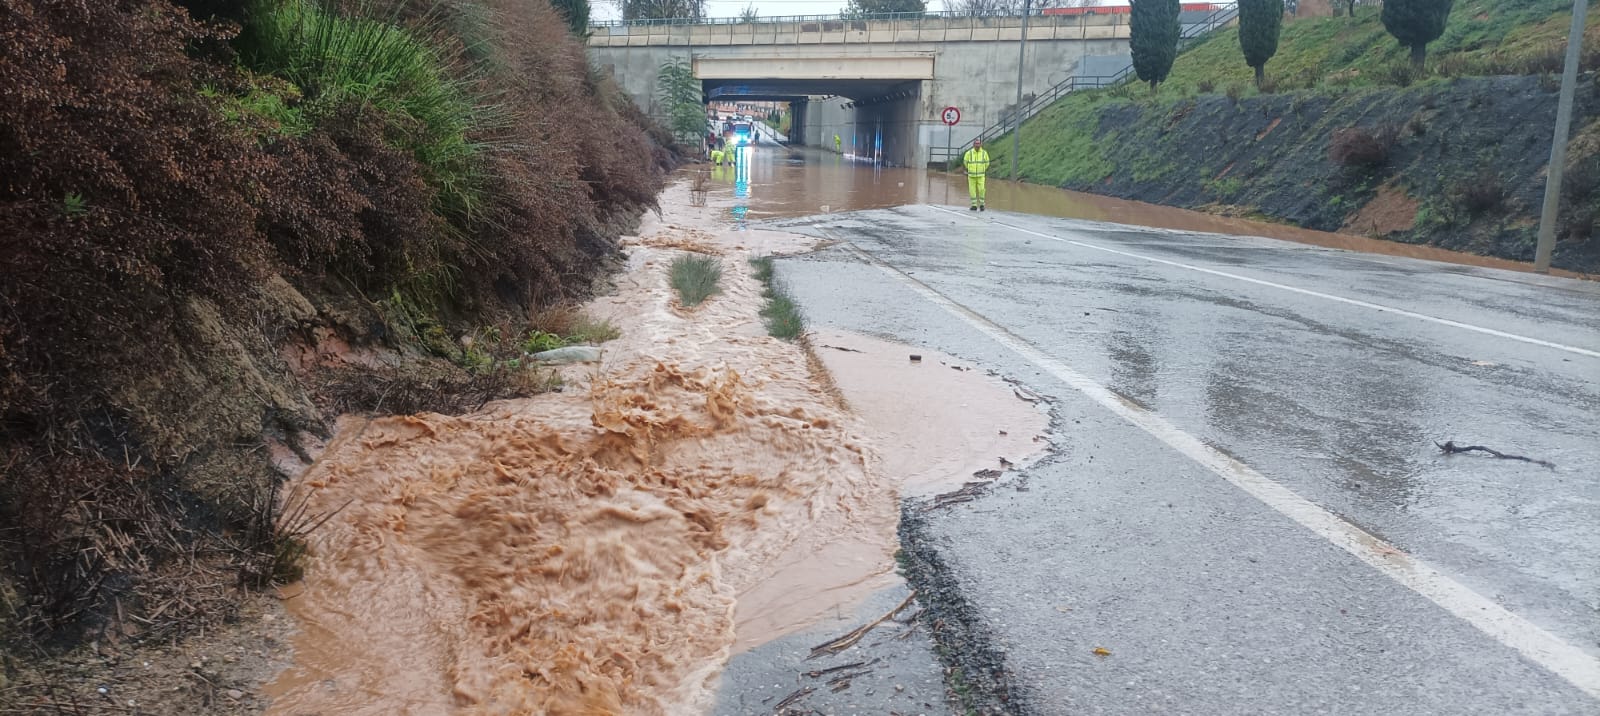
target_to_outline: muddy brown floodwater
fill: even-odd
[[[497,402],[474,414],[346,418],[319,458],[295,481],[314,513],[333,516],[309,537],[306,578],[284,590],[285,603],[301,629],[294,640],[294,664],[266,689],[274,714],[686,714],[706,711],[715,677],[733,650],[763,643],[853,606],[893,577],[900,475],[916,478],[913,490],[929,492],[1007,457],[1019,462],[1043,446],[1032,438],[1045,427],[1044,414],[1017,399],[1003,382],[927,351],[924,366],[900,363],[911,349],[853,336],[828,336],[829,344],[854,348],[824,358],[857,412],[848,411],[800,345],[767,337],[758,317],[762,291],[745,258],[807,250],[816,240],[771,231],[733,230],[734,221],[716,207],[693,207],[681,182],[663,195],[664,218],[649,220],[630,244],[630,262],[611,294],[588,308],[622,329],[598,365],[568,369],[565,392]],[[679,306],[666,282],[667,265],[685,249],[723,257],[722,292],[692,311]],[[962,425],[963,413],[986,416],[977,427]],[[907,412],[897,402],[932,406]]]
[[[746,164],[712,171],[713,181],[721,186],[717,199],[738,217],[753,219],[798,216],[922,203],[965,207],[968,201],[965,175],[900,168],[875,167],[817,149],[759,145],[747,149]],[[1442,249],[1213,214],[1038,185],[990,179],[987,188],[987,206],[996,210],[1187,231],[1266,237],[1345,250],[1527,272],[1532,270],[1531,264]],[[1593,278],[1555,269],[1553,275]]]

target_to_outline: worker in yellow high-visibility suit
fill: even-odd
[[[963,166],[968,177],[970,204],[970,211],[986,211],[986,188],[985,184],[987,168],[990,162],[990,156],[983,147],[982,139],[978,139],[973,142],[973,147],[963,154]]]

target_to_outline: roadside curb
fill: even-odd
[[[993,636],[983,621],[978,608],[965,597],[957,579],[940,554],[923,513],[923,501],[907,501],[903,503],[898,531],[901,548],[897,556],[904,576],[915,592],[925,611],[920,620],[928,626],[934,642],[934,649],[943,667],[947,698],[964,713],[985,716],[1033,713],[1018,700],[1019,694],[1006,664],[1004,650],[995,645]]]

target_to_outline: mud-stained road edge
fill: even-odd
[[[928,525],[923,500],[903,500],[898,533],[901,545],[897,557],[902,572],[926,611],[920,616],[932,635],[937,656],[943,666],[947,699],[965,713],[986,716],[1032,713],[1020,703],[1017,687],[1012,681],[1003,651],[994,644],[994,638],[982,619],[979,607],[971,602],[962,589],[957,576],[944,561]]]

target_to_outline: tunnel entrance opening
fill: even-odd
[[[926,124],[921,80],[702,80],[708,103],[770,101],[788,103],[792,118],[787,143],[833,150],[860,159],[893,166],[918,166],[923,153],[918,142]]]
[[[882,164],[897,166],[922,166],[923,155],[922,140],[932,112],[924,106],[925,85],[933,76],[934,57],[914,53],[889,57],[796,57],[761,59],[696,56],[693,61],[695,76],[701,80],[707,102],[768,101],[788,102],[793,112],[789,143],[813,146]]]

